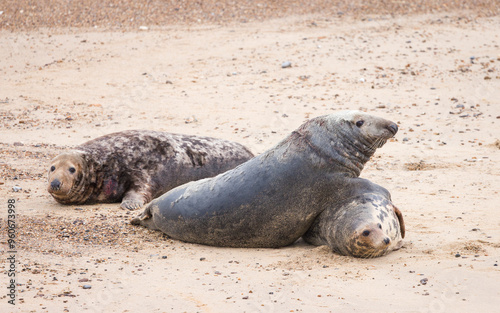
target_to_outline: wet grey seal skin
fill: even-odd
[[[306,232],[318,214],[332,201],[333,190],[340,188],[348,180],[359,176],[364,165],[377,149],[397,132],[397,125],[393,122],[356,111],[349,111],[336,114],[322,116],[309,120],[271,149],[233,169],[215,177],[185,184],[170,191],[146,205],[145,210],[131,221],[133,225],[141,225],[154,230],[160,230],[172,238],[189,242],[217,246],[242,247],[279,247],[291,244]]]
[[[392,204],[390,194],[386,189],[367,180],[361,178],[352,180],[344,187],[345,193],[334,202],[317,217],[309,230],[303,235],[303,239],[307,242],[314,245],[328,245],[335,253],[362,258],[369,258],[382,256],[401,247],[405,232],[404,220],[402,214],[398,208]]]
[[[131,130],[106,135],[87,142],[66,153],[61,154],[52,160],[48,175],[48,192],[59,202],[65,204],[79,204],[121,202],[121,208],[136,209],[158,196],[175,187],[191,181],[213,176],[235,167],[253,157],[252,153],[240,144],[220,139],[143,130]]]

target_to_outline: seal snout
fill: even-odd
[[[60,190],[61,186],[61,182],[57,179],[54,179],[50,184],[51,189],[55,191],[56,191]]]
[[[394,136],[398,131],[398,128],[397,124],[393,123],[392,123],[388,125],[387,128]]]
[[[390,244],[391,241],[390,238],[387,237],[383,239],[383,241],[386,245]]]

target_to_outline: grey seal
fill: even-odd
[[[279,247],[291,244],[306,232],[318,214],[322,212],[334,199],[335,190],[339,189],[352,178],[358,177],[364,165],[378,148],[397,133],[398,127],[393,122],[358,111],[347,111],[310,119],[276,145],[262,154],[218,176],[193,182],[177,187],[146,205],[142,213],[130,222],[135,225],[141,225],[154,230],[160,230],[172,238],[188,242],[217,246],[240,247]]]
[[[47,190],[55,200],[63,204],[81,204],[121,202],[121,208],[136,209],[158,196],[175,187],[191,181],[213,176],[235,167],[253,157],[252,153],[243,145],[225,140],[208,137],[186,135],[144,130],[130,130],[110,134],[85,142],[69,152],[61,154],[54,158],[49,166]]]
[[[303,239],[307,242],[314,245],[328,245],[335,253],[362,258],[369,258],[382,256],[401,247],[405,232],[404,220],[401,211],[392,203],[390,194],[388,190],[367,180],[359,178],[350,181],[344,188],[345,192],[318,216],[309,230],[303,235]]]

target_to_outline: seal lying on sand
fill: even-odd
[[[392,204],[390,194],[386,189],[367,180],[359,178],[350,182],[344,189],[349,191],[343,196],[343,200],[335,201],[316,218],[312,226],[302,238],[307,242],[314,245],[327,245],[335,252],[340,254],[363,258],[379,257],[400,248],[405,234],[405,228],[402,214],[399,209]]]
[[[141,214],[132,220],[132,224],[140,225],[163,232],[173,238],[189,242],[218,246],[245,247],[279,247],[289,245],[299,238],[307,231],[318,214],[322,212],[332,200],[333,190],[341,188],[350,179],[358,177],[364,165],[377,149],[397,132],[397,125],[387,120],[356,111],[349,111],[336,114],[322,116],[309,120],[271,149],[232,170],[211,178],[189,183],[178,187],[149,203]]]
[[[59,202],[65,204],[83,204],[101,202],[121,202],[121,208],[136,209],[158,196],[175,187],[191,181],[213,176],[235,167],[253,157],[252,153],[240,144],[220,139],[142,130],[131,130],[106,135],[87,142],[66,153],[61,154],[52,160],[48,175],[48,192]]]

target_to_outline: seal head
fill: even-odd
[[[83,192],[86,188],[89,177],[89,173],[87,163],[84,157],[85,152],[77,151],[71,151],[73,152],[64,153],[59,155],[51,161],[48,174],[48,185],[47,190],[59,203],[76,203],[87,197],[90,192]]]
[[[382,147],[388,139],[392,138],[397,133],[398,129],[397,123],[359,111],[343,111],[336,114],[321,116],[310,120],[301,126],[295,133],[304,139],[314,152],[325,162],[337,167],[347,175],[351,177],[358,177],[365,164],[378,148]]]
[[[343,255],[347,255],[362,258],[370,258],[382,256],[401,247],[405,232],[404,220],[401,211],[391,203],[389,191],[364,179],[355,178],[349,186],[351,194],[347,199],[334,202],[318,216],[311,227],[303,237],[306,242],[316,245],[328,245],[333,251]]]
[[[404,225],[400,211],[388,200],[375,194],[367,194],[353,200],[347,204],[345,210],[347,212],[336,221],[337,227],[331,227],[330,237],[335,241],[334,250],[342,254],[363,258],[370,258],[382,256],[401,247],[404,236]]]

